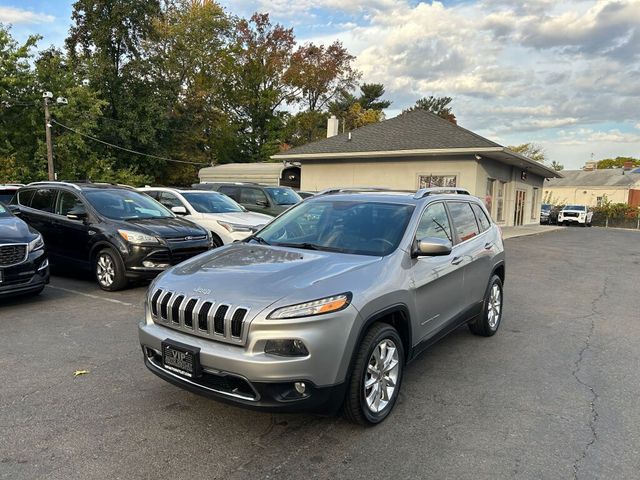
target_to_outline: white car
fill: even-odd
[[[238,240],[242,240],[254,233],[274,218],[270,216],[259,213],[250,212],[225,195],[214,191],[178,189],[161,187],[145,187],[138,190],[152,197],[174,213],[194,222],[210,231],[213,238],[214,247],[230,244]]]
[[[569,225],[573,223],[583,226],[591,226],[592,216],[593,218],[593,212],[589,211],[586,205],[567,205],[559,212],[557,222],[559,224]]]

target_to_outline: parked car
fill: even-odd
[[[551,224],[551,216],[553,208],[553,206],[549,204],[541,204],[540,217],[540,224]]]
[[[146,300],[146,313],[138,328],[145,364],[156,375],[185,389],[246,406],[276,411],[336,412],[342,405],[349,419],[368,425],[385,420],[397,400],[406,363],[443,336],[466,322],[474,335],[493,336],[499,328],[502,316],[505,257],[500,229],[493,223],[482,202],[463,189],[433,189],[410,192],[339,191],[317,195],[290,209],[244,242],[234,243],[174,267],[151,284]]]
[[[577,224],[583,227],[586,226],[591,226],[593,214],[585,205],[565,205],[558,215],[558,224],[568,225]]]
[[[230,182],[228,183],[209,183],[193,184],[194,188],[205,190],[213,190],[225,194],[250,211],[276,216],[283,212],[292,206],[300,202],[302,199],[292,188],[279,186],[266,186],[253,183]]]
[[[316,193],[306,191],[302,191],[298,190],[297,193],[302,199],[304,199],[315,195]]]
[[[160,187],[146,187],[138,190],[155,199],[174,213],[196,223],[211,232],[214,247],[222,246],[247,237],[272,220],[272,216],[248,211],[226,195],[218,192],[202,190],[184,190]]]
[[[0,184],[0,203],[4,203],[5,205],[9,204],[15,193],[23,184]]]
[[[39,294],[49,282],[49,265],[44,242],[41,234],[15,216],[11,212],[4,204],[0,202],[0,299],[9,295],[28,294]]]
[[[12,201],[25,221],[42,233],[48,249],[52,266],[66,268],[71,266],[92,270],[100,288],[111,291],[124,288],[131,279],[152,278],[167,268],[205,251],[211,247],[211,236],[201,227],[175,215],[153,199],[131,188],[109,184],[89,183],[37,182],[21,188]]]

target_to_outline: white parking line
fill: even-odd
[[[118,300],[86,293],[79,291],[51,285],[46,288],[49,288],[59,290],[91,298],[105,301],[122,305],[134,307],[135,305],[131,303],[125,302]]]

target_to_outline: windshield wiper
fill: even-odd
[[[263,238],[259,236],[255,235],[252,235],[248,237],[243,241],[247,242],[251,240],[253,240],[259,243],[260,244],[266,245],[270,245],[270,243],[268,242]]]
[[[276,246],[305,249],[307,250],[328,251],[333,252],[344,253],[344,249],[334,247],[319,245],[307,242],[302,242],[300,243],[281,243],[273,244]]]

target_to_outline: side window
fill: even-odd
[[[262,190],[255,188],[241,188],[241,203],[253,205],[268,205],[268,201],[266,195]]]
[[[451,229],[447,212],[443,202],[429,205],[422,215],[417,230],[416,237],[418,240],[426,237],[434,237],[452,241]]]
[[[481,232],[483,232],[490,228],[490,222],[486,214],[482,208],[478,205],[472,204],[472,208],[475,214]]]
[[[38,189],[34,195],[31,201],[30,207],[41,211],[46,212],[52,213],[54,209],[54,200],[56,196],[56,190],[51,188],[44,188],[42,189]]]
[[[20,205],[29,207],[30,205],[35,192],[35,190],[31,189],[29,190],[23,190],[19,191],[16,197],[14,197],[13,201],[15,202],[17,197],[17,203]]]
[[[231,198],[237,202],[240,202],[239,190],[238,187],[232,186],[224,186],[224,185],[219,188],[219,192],[224,194]]]
[[[143,193],[149,196],[155,200],[158,201],[159,199],[160,192],[156,191],[145,191],[141,193]]]
[[[173,207],[177,207],[181,206],[184,207],[184,204],[179,200],[177,196],[171,193],[165,192],[160,193],[159,201],[162,205],[170,209]]]
[[[470,204],[466,202],[450,202],[448,203],[451,214],[453,225],[459,239],[462,242],[472,238],[480,233],[478,227],[473,211]]]
[[[75,209],[83,209],[84,207],[83,203],[78,197],[71,193],[64,191],[62,191],[58,197],[58,200],[56,210],[56,214],[65,216],[71,211]]]

